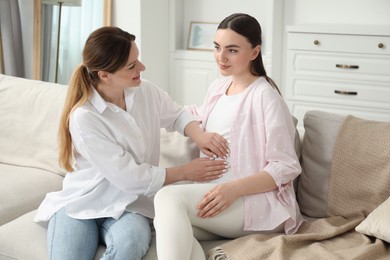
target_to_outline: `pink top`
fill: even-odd
[[[282,98],[264,77],[260,77],[244,90],[232,123],[230,148],[232,161],[230,165],[235,179],[242,178],[263,171],[268,172],[273,178],[278,188],[273,191],[244,196],[245,214],[244,230],[271,230],[284,222],[286,234],[292,234],[296,232],[303,220],[296,199],[293,184],[293,180],[300,174],[301,168],[294,147],[295,129],[292,117],[286,104]],[[209,115],[217,101],[226,91],[231,83],[231,77],[222,77],[213,82],[208,90],[206,97],[202,106],[198,107],[187,107],[197,119],[202,122],[202,128],[206,125]]]

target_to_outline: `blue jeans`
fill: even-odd
[[[106,251],[101,259],[107,260],[116,259],[114,260],[130,259],[139,260],[145,255],[149,247],[151,236],[151,231],[149,219],[139,214],[128,212],[124,212],[122,216],[118,219],[109,218],[89,219],[75,219],[70,217],[65,213],[65,209],[61,209],[50,219],[48,229],[48,243],[49,259],[54,260],[93,260],[100,242],[106,245]]]

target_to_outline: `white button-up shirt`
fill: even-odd
[[[178,131],[183,134],[185,126],[194,119],[191,115],[173,101],[165,92],[148,82],[143,80],[139,87],[132,87],[125,90],[126,111],[109,102],[105,102],[94,88],[88,102],[73,111],[70,118],[70,131],[74,148],[75,163],[73,172],[66,175],[64,179],[62,191],[48,193],[39,208],[34,220],[38,222],[49,220],[54,213],[65,206],[68,216],[80,219],[86,219],[106,217],[119,218],[125,210],[139,213],[148,217],[154,217],[153,204],[153,195],[162,187],[165,180],[165,168],[158,167],[160,148],[160,128],[165,128],[169,131]]]

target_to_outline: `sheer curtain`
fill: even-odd
[[[82,60],[82,52],[86,39],[92,31],[102,26],[103,22],[103,9],[104,5],[102,0],[82,0],[82,6],[62,6],[61,18],[59,58],[58,77],[58,83],[68,84],[71,75],[76,67]],[[57,33],[59,9],[58,6],[46,5],[43,8],[43,35],[43,63],[42,74],[43,80],[55,82],[55,69],[57,41]]]
[[[22,36],[20,14],[18,1],[12,0],[0,0],[0,26],[2,54],[3,59],[1,64],[4,74],[12,76],[25,77],[24,62],[23,51]]]
[[[42,59],[42,80],[54,82],[55,74],[55,68],[56,42],[52,41],[53,38],[56,39],[55,34],[56,36],[56,29],[53,33],[53,28],[57,28],[57,25],[53,23],[53,10],[52,6],[48,5],[42,5],[42,53],[41,51]],[[49,20],[51,22],[45,22]],[[54,59],[51,58],[54,57]],[[56,22],[57,23],[57,19]]]

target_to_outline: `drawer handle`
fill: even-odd
[[[335,90],[334,93],[342,95],[358,95],[358,92],[353,91],[349,91]]]
[[[337,69],[338,68],[347,69],[359,69],[359,66],[357,65],[350,65],[340,64],[336,64]]]
[[[319,45],[321,43],[317,40],[314,40],[313,44],[314,42],[314,45]]]
[[[379,43],[378,46],[379,48],[383,48],[384,46],[384,44],[383,43]]]

